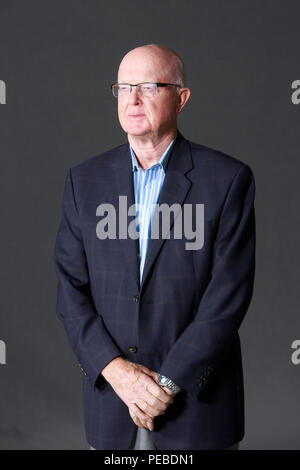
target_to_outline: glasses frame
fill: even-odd
[[[139,85],[148,84],[154,84],[158,87],[174,86],[177,87],[182,88],[182,86],[178,84],[167,83],[159,82],[143,82],[136,84],[122,83],[117,83],[119,82],[110,85],[110,86],[112,93],[115,98],[119,98],[113,94],[113,87],[117,85],[129,85],[130,87],[130,89],[129,96],[132,91],[132,87],[136,86],[137,88]]]

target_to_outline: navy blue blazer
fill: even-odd
[[[141,285],[139,279],[138,240],[117,238],[100,240],[96,233],[96,226],[100,219],[95,213],[99,204],[108,203],[115,205],[118,223],[119,195],[127,196],[127,206],[134,204],[133,176],[128,142],[85,161],[69,169],[65,182],[62,217],[55,245],[54,261],[58,279],[57,314],[62,321],[69,341],[82,371],[83,405],[86,436],[88,443],[96,449],[129,449],[135,428],[126,406],[100,372],[113,358],[120,355],[135,363],[139,363],[170,378],[182,389],[164,415],[154,418],[153,438],[157,449],[223,449],[242,439],[244,435],[244,388],[240,340],[238,330],[248,308],[252,296],[255,270],[255,216],[254,207],[255,185],[253,173],[247,164],[221,152],[187,140],[178,130],[178,137],[172,149],[158,203],[175,204],[204,204],[204,246],[199,250],[185,250],[185,243],[191,240],[174,238],[174,216],[171,220],[170,238],[150,239]]]

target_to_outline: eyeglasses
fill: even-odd
[[[181,88],[181,85],[176,84],[164,83],[153,83],[143,82],[135,85],[131,84],[120,83],[112,84],[111,87],[112,93],[114,97],[127,97],[130,95],[133,86],[136,86],[139,96],[148,97],[152,97],[158,94],[158,87],[162,87],[173,86]]]

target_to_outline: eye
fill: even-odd
[[[144,90],[153,90],[155,87],[156,86],[150,83],[147,84],[143,84],[142,87]]]

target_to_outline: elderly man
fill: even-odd
[[[117,82],[112,87],[113,95],[117,98],[119,121],[128,138],[128,142],[85,161],[69,170],[66,178],[62,218],[56,241],[54,258],[58,279],[57,314],[64,324],[68,338],[83,372],[83,399],[86,436],[91,449],[236,449],[244,434],[244,396],[241,351],[238,330],[252,298],[255,266],[254,176],[249,166],[231,156],[185,139],[177,127],[177,117],[189,99],[191,92],[186,86],[184,63],[175,52],[163,46],[149,44],[132,50],[125,55],[119,67]],[[162,205],[170,209],[168,226],[158,237],[153,235],[154,216]],[[191,230],[177,235],[179,212],[172,210],[190,208],[189,215],[202,214],[202,220],[188,216],[185,222]],[[186,249],[192,228],[203,228],[204,242]],[[129,229],[128,216],[133,217],[135,232]],[[127,206],[120,204],[120,196],[126,197]]]

